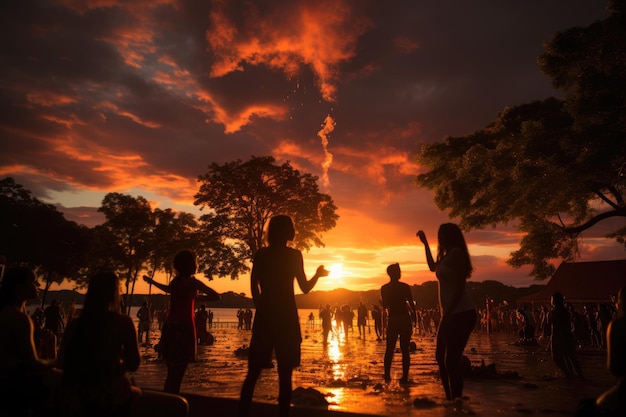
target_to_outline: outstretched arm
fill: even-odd
[[[208,297],[208,301],[216,301],[220,300],[220,294],[200,281],[196,279],[195,280],[196,286],[196,290],[204,294]]]
[[[167,293],[171,293],[169,285],[162,284],[155,281],[151,278],[145,275],[143,277],[144,281],[150,284],[154,285],[159,289]]]
[[[417,232],[417,236],[424,245],[425,247],[425,252],[427,261],[429,268],[432,272],[434,272],[436,268],[436,264],[432,255],[432,253],[428,242],[425,233],[421,230]]]

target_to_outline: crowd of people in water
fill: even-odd
[[[8,415],[119,416],[151,414],[155,407],[175,417],[188,414],[188,402],[178,393],[188,365],[196,359],[198,344],[212,344],[213,313],[205,304],[195,307],[196,296],[203,293],[207,302],[220,299],[220,295],[195,277],[197,263],[194,252],[186,250],[177,253],[172,262],[176,275],[169,284],[162,284],[144,275],[144,280],[171,295],[168,310],[153,312],[148,301],[142,304],[134,318],[122,313],[119,277],[114,272],[102,271],[91,276],[82,309],[78,310],[73,300],[65,308],[55,299],[45,309],[37,307],[31,315],[26,314],[26,303],[39,295],[36,274],[27,267],[8,268],[0,284],[0,400]],[[626,383],[626,319],[625,315],[626,289],[616,295],[615,302],[595,305],[570,305],[562,293],[553,294],[550,306],[512,306],[505,302],[496,306],[489,300],[480,308],[473,303],[465,284],[473,269],[465,240],[457,225],[448,223],[439,228],[437,253],[434,257],[422,230],[416,234],[424,247],[427,263],[439,282],[439,307],[421,309],[413,300],[410,287],[401,281],[401,266],[395,262],[387,267],[388,282],[381,287],[379,304],[320,306],[317,317],[311,313],[305,320],[310,329],[321,331],[323,344],[327,345],[331,336],[366,338],[373,328],[376,339],[386,345],[382,373],[384,381],[390,381],[390,369],[399,340],[402,365],[400,384],[409,384],[411,335],[436,337],[436,358],[443,391],[448,401],[458,403],[463,401],[464,374],[462,356],[471,332],[518,334],[518,344],[530,345],[545,340],[555,363],[567,378],[584,378],[576,353],[581,348],[607,349],[607,366],[616,379],[616,385],[596,400],[585,402],[578,416],[625,415]],[[275,359],[279,380],[278,408],[280,417],[289,415],[292,391],[292,371],[300,362],[301,326],[295,301],[293,281],[297,282],[302,292],[308,293],[328,272],[321,264],[309,280],[304,273],[301,252],[286,245],[296,232],[289,216],[275,216],[268,223],[268,245],[256,253],[251,274],[251,290],[255,308],[239,309],[236,315],[237,329],[252,332],[248,355],[248,372],[242,383],[238,416],[248,416],[256,383],[262,371]],[[140,367],[139,345],[154,346],[168,367],[162,391],[144,390],[134,385],[127,374]],[[160,339],[154,343],[150,338],[155,321],[160,331]]]

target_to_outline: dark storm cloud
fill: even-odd
[[[591,23],[606,16],[603,1],[413,1],[364,1],[312,0],[247,2],[243,1],[155,0],[5,1],[0,18],[0,176],[12,176],[41,197],[64,191],[116,191],[141,190],[189,206],[197,189],[196,178],[211,164],[268,154],[329,181],[321,190],[332,195],[342,214],[335,241],[376,245],[413,244],[417,226],[434,235],[438,223],[448,218],[433,205],[431,193],[416,188],[411,181],[420,169],[412,158],[422,144],[442,139],[446,135],[465,135],[486,126],[505,107],[557,94],[535,63],[543,44],[558,30]],[[507,227],[475,234],[478,242],[509,245],[518,237]],[[329,115],[334,123],[324,145],[319,131]],[[380,237],[362,227],[381,231]]]

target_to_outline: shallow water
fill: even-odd
[[[398,381],[401,374],[401,360],[399,351],[394,357],[391,383],[384,383],[382,376],[385,342],[376,340],[373,328],[360,339],[356,327],[345,337],[334,333],[327,347],[323,346],[319,326],[312,327],[302,319],[302,365],[293,373],[293,387],[313,388],[324,394],[330,403],[329,409],[392,416],[440,416],[449,414],[508,415],[521,414],[542,415],[547,414],[572,415],[581,399],[594,397],[603,392],[613,383],[613,379],[606,369],[606,352],[598,350],[580,350],[579,356],[585,375],[585,380],[564,378],[552,361],[544,346],[526,348],[515,345],[516,336],[512,334],[472,334],[465,352],[473,366],[495,364],[497,374],[494,378],[474,377],[466,379],[464,394],[467,398],[461,408],[447,403],[442,391],[434,358],[435,341],[433,336],[422,337],[412,336],[418,348],[411,356],[410,386],[399,386]],[[237,398],[247,369],[247,360],[234,355],[235,350],[249,343],[251,332],[224,325],[226,321],[235,321],[236,309],[215,309],[216,319],[220,321],[220,327],[211,330],[216,340],[212,346],[198,346],[198,361],[189,365],[180,391],[211,396]],[[146,388],[161,389],[166,375],[166,367],[151,347],[142,347],[142,366],[133,376],[138,385]],[[275,369],[264,370],[255,390],[254,401],[277,402],[278,379]],[[310,312],[315,310],[300,310],[301,318],[307,317]],[[412,403],[418,398],[427,400],[417,407]],[[153,330],[152,341],[158,340],[158,330]]]

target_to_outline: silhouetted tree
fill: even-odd
[[[330,196],[319,192],[317,177],[307,174],[302,174],[288,163],[276,165],[273,157],[253,157],[245,162],[239,160],[221,165],[214,163],[210,165],[207,173],[199,177],[201,184],[199,191],[196,195],[194,205],[211,210],[208,214],[201,216],[202,229],[215,241],[212,246],[216,252],[214,258],[220,262],[213,267],[217,275],[235,277],[249,269],[247,263],[263,244],[263,231],[266,223],[274,214],[288,214],[293,218],[297,230],[294,246],[301,250],[307,250],[314,246],[324,246],[320,234],[335,227],[338,217],[335,213],[336,208]]]
[[[151,252],[152,235],[155,225],[154,218],[150,204],[146,199],[140,196],[136,198],[131,196],[118,193],[109,193],[104,198],[98,211],[104,213],[106,220],[103,225],[109,232],[115,236],[115,244],[121,250],[117,253],[122,254],[121,262],[124,266],[126,294],[126,307],[130,308],[132,301],[132,293],[134,289],[134,284],[131,291],[131,286],[136,280],[139,274],[143,270]]]
[[[151,249],[148,265],[150,269],[154,272],[161,270],[165,271],[170,279],[173,272],[172,265],[172,261],[176,253],[184,249],[190,249],[195,251],[199,244],[198,239],[198,230],[199,226],[195,216],[189,213],[181,212],[177,212],[171,209],[167,209],[163,210],[156,208],[153,213],[155,223],[150,245]]]
[[[538,279],[549,277],[555,272],[551,260],[559,258],[569,261],[578,256],[579,233],[610,217],[626,217],[624,194],[626,183],[626,21],[623,11],[623,1],[610,2],[611,17],[584,28],[573,28],[556,34],[539,60],[541,69],[552,78],[554,86],[564,92],[564,99],[548,99],[504,109],[496,120],[480,131],[463,137],[448,137],[443,142],[423,146],[416,158],[428,171],[416,177],[416,184],[435,191],[435,204],[442,210],[448,210],[451,217],[460,219],[460,226],[466,230],[514,222],[525,235],[518,249],[507,262],[514,267],[532,265],[531,275]],[[626,228],[620,227],[608,236],[624,244]]]
[[[15,182],[13,178],[8,177],[0,181],[0,225],[0,255],[4,255],[8,266],[19,265],[27,265],[33,268],[44,277],[45,283],[43,298],[44,303],[49,286],[54,282],[60,283],[65,279],[72,280],[78,277],[87,252],[89,241],[87,228],[65,219],[62,213],[55,207],[32,197],[31,192]]]

